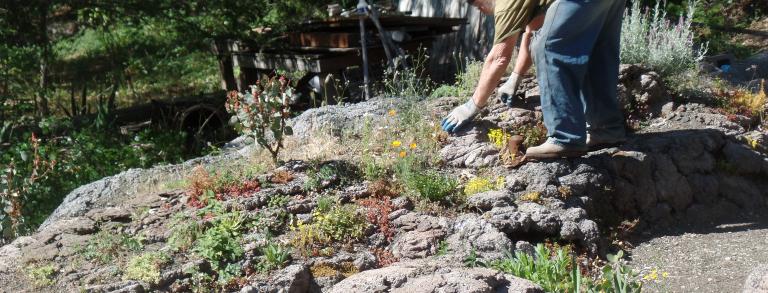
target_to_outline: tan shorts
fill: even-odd
[[[495,20],[495,28],[494,45],[501,43],[509,37],[520,34],[527,24],[537,15],[546,12],[546,8],[555,0],[496,0],[494,12]]]

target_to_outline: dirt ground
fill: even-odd
[[[647,276],[653,269],[657,269],[658,280],[644,287],[644,292],[693,292],[702,293],[741,292],[745,281],[752,270],[760,264],[768,264],[768,218],[743,218],[726,221],[719,221],[715,223],[705,223],[687,224],[674,227],[668,227],[645,233],[645,240],[641,240],[632,252],[630,265]]]

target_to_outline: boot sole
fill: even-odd
[[[555,159],[564,158],[581,157],[587,154],[587,151],[565,151],[563,152],[554,153],[532,154],[527,154],[525,155],[527,159],[537,160],[538,159]]]

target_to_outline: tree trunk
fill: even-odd
[[[42,48],[40,59],[39,75],[40,75],[38,94],[36,98],[37,113],[42,117],[48,116],[50,113],[48,102],[48,97],[46,96],[49,85],[49,63],[51,58],[50,49],[50,40],[47,31],[47,18],[50,5],[50,1],[42,0],[44,1],[40,1],[39,8],[40,25],[39,30],[40,44]]]

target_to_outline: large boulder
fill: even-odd
[[[342,281],[331,288],[330,292],[334,293],[361,292],[454,292],[459,293],[464,292],[468,293],[493,292],[516,292],[525,293],[544,292],[541,288],[529,281],[486,268],[468,268],[458,264],[451,264],[438,259],[400,262],[384,268],[366,271],[352,276]]]

